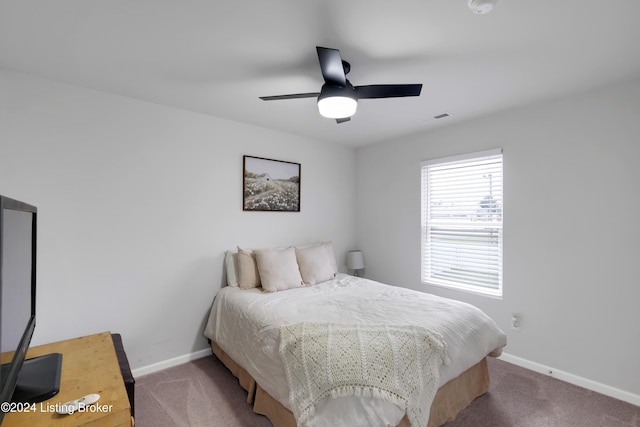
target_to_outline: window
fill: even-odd
[[[501,297],[502,293],[503,179],[502,150],[494,150],[462,156],[421,162],[422,190],[422,283],[442,286]]]

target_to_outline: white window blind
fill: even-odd
[[[422,282],[498,296],[502,296],[503,173],[501,149],[461,156],[422,162]]]

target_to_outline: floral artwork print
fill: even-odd
[[[300,171],[301,167],[299,163],[295,163],[249,156],[244,156],[243,181],[243,211],[287,211],[300,212]]]

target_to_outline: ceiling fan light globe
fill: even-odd
[[[318,99],[318,108],[321,115],[325,117],[335,119],[351,117],[355,114],[357,107],[357,101],[353,98],[345,96],[332,96]]]

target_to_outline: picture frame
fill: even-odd
[[[243,211],[261,211],[266,212],[270,211],[283,212],[300,212],[301,164],[293,162],[243,155]]]

